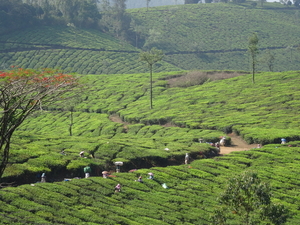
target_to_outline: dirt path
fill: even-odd
[[[110,120],[117,123],[127,124],[129,124],[123,121],[122,120],[118,115],[114,114],[112,115],[110,115],[109,118]]]
[[[250,145],[246,142],[239,136],[233,133],[229,134],[227,134],[231,139],[231,146],[224,146],[226,147],[221,146],[220,150],[220,154],[222,155],[227,154],[234,151],[242,151],[249,150],[249,149],[257,147],[257,144],[252,144]],[[124,128],[127,129],[127,125],[130,123],[127,123],[121,120],[121,119],[119,116],[114,114],[115,115],[111,115],[109,118],[111,121],[124,124]]]
[[[249,150],[249,149],[257,147],[257,144],[252,144],[250,145],[246,142],[239,136],[233,133],[229,134],[227,134],[231,139],[232,146],[226,146],[225,147],[221,146],[220,153],[221,155],[231,153],[229,152],[238,151],[242,151]]]

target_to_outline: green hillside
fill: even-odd
[[[261,58],[264,54],[264,49],[271,49],[274,54],[276,54],[275,67],[275,71],[288,70],[295,70],[299,69],[299,52],[294,55],[291,60],[287,46],[299,46],[299,23],[296,11],[281,7],[282,8],[273,7],[277,4],[265,4],[265,8],[254,8],[249,5],[251,1],[246,4],[241,5],[227,4],[205,4],[187,5],[152,8],[145,12],[141,9],[133,9],[129,11],[133,19],[141,23],[145,30],[152,29],[156,32],[156,41],[146,40],[146,45],[153,46],[163,49],[167,52],[167,61],[177,65],[184,69],[237,69],[248,70],[249,66],[248,64],[247,47],[249,36],[255,31],[259,38],[259,48],[261,48]],[[267,71],[266,62],[260,62],[259,70],[263,70]]]
[[[268,145],[261,149],[232,153],[228,155],[211,159],[196,160],[188,166],[172,166],[164,168],[160,167],[138,170],[133,173],[118,173],[113,177],[105,179],[93,175],[91,178],[52,183],[28,184],[17,187],[5,188],[0,191],[1,224],[131,224],[209,224],[211,215],[218,207],[217,199],[223,190],[228,179],[246,169],[257,171],[261,179],[271,183],[274,202],[279,202],[289,208],[291,216],[286,224],[294,225],[298,223],[300,217],[298,208],[300,203],[299,194],[299,179],[296,175],[299,168],[300,147],[285,147],[277,145]],[[123,186],[120,193],[114,193],[114,186],[119,183]],[[144,183],[134,182],[141,174],[144,178]],[[148,172],[154,173],[154,180],[146,179]],[[233,221],[229,224],[240,224],[233,213]],[[168,190],[162,187],[163,182],[167,184]]]
[[[257,74],[256,79],[256,84],[251,84],[251,75],[247,74],[228,79],[206,82],[205,84],[187,87],[169,87],[170,77],[182,75],[181,79],[189,75],[184,75],[180,72],[154,74],[153,97],[153,109],[149,111],[149,101],[148,76],[144,74],[120,75],[87,75],[82,78],[90,88],[86,93],[82,93],[80,102],[75,105],[73,116],[72,137],[69,133],[70,112],[59,104],[50,106],[46,111],[39,112],[26,120],[18,130],[12,151],[11,163],[4,175],[7,180],[21,178],[25,173],[31,181],[38,172],[46,171],[52,173],[53,179],[58,177],[57,170],[62,169],[62,175],[72,173],[77,176],[82,176],[82,167],[86,164],[90,164],[95,168],[109,170],[114,168],[113,161],[125,161],[124,170],[129,170],[135,168],[168,165],[173,159],[175,164],[181,164],[185,153],[189,152],[194,159],[199,159],[199,151],[209,156],[215,155],[215,151],[206,144],[200,144],[197,139],[201,138],[205,142],[217,142],[221,136],[234,132],[242,137],[249,143],[258,143],[262,144],[279,143],[281,138],[285,138],[289,141],[300,140],[298,115],[299,97],[299,89],[298,84],[299,72],[292,72],[272,73],[268,72]],[[78,157],[79,151],[87,151],[88,159],[82,159]],[[67,157],[60,154],[62,150],[66,151]],[[227,137],[228,144],[231,138]],[[95,158],[90,157],[91,153]]]
[[[126,10],[128,14],[141,28],[136,36],[131,32],[131,43],[95,29],[74,28],[66,26],[37,26],[16,31],[6,31],[0,34],[0,70],[8,69],[12,65],[28,68],[53,67],[80,74],[80,82],[84,87],[76,99],[56,103],[37,111],[26,119],[13,135],[8,163],[0,182],[0,224],[120,224],[125,225],[150,224],[203,225],[210,224],[213,212],[221,207],[217,200],[230,178],[246,170],[256,171],[261,179],[271,185],[273,202],[283,204],[290,212],[287,225],[296,225],[300,221],[299,206],[299,179],[297,175],[299,168],[300,138],[299,131],[300,81],[299,70],[300,52],[296,49],[299,43],[300,29],[296,10],[274,3],[265,3],[264,7],[253,8],[250,1],[242,5],[228,4],[197,4]],[[251,144],[262,144],[263,147],[222,155],[208,143],[219,141],[221,136],[226,136],[226,144],[230,145],[232,132]],[[149,69],[145,63],[138,61],[139,52],[155,47],[164,50],[165,58],[154,66],[153,81],[153,109],[150,110]],[[260,54],[257,69],[254,83],[248,70],[247,39],[255,31],[259,39]],[[265,49],[275,55],[274,70],[279,72],[268,72]],[[90,179],[84,179],[83,168],[89,164],[92,170]],[[120,173],[114,173],[116,160],[124,162]],[[233,210],[229,224],[241,225]],[[190,165],[184,165],[184,157],[187,152],[190,156]],[[122,186],[121,193],[115,193],[113,189],[119,182]],[[112,174],[107,179],[101,178],[104,169]],[[47,174],[47,183],[40,183],[42,172]],[[149,172],[154,173],[154,180],[146,179]],[[135,182],[139,176],[143,176],[144,183]],[[281,144],[281,138],[287,139],[287,144]],[[85,151],[85,157],[79,157],[80,151]],[[163,187],[164,182],[169,188]]]
[[[184,87],[170,85],[171,78],[181,79],[185,76],[183,72],[156,73],[153,77],[154,108],[149,111],[148,74],[114,75],[87,75],[81,77],[89,89],[81,97],[81,103],[77,104],[73,113],[73,136],[69,136],[70,112],[64,110],[61,104],[53,105],[46,111],[40,111],[26,120],[18,130],[13,139],[8,167],[5,171],[3,181],[16,185],[25,184],[18,187],[7,187],[0,190],[1,224],[79,224],[83,223],[94,224],[208,224],[213,211],[218,208],[217,198],[224,188],[228,179],[238,173],[248,169],[257,171],[260,177],[271,184],[274,201],[285,205],[291,212],[288,224],[296,224],[299,219],[298,204],[299,186],[297,176],[299,157],[298,113],[299,73],[295,71],[276,73],[261,73],[256,75],[256,83],[252,85],[250,73],[228,79],[212,81],[207,80],[204,84]],[[225,156],[209,158],[216,155],[214,148],[205,143],[199,143],[197,139],[202,138],[204,142],[217,142],[224,131],[240,133],[248,142],[259,142],[265,144],[263,148],[240,152],[235,152]],[[123,161],[124,165],[121,169],[121,173],[115,173],[107,179],[102,179],[102,170],[115,171],[114,161]],[[83,177],[83,168],[90,164],[92,171],[90,179],[74,179],[74,177]],[[186,151],[192,156],[190,165],[181,165]],[[41,172],[46,172],[48,183],[38,183]],[[114,193],[113,187],[119,182],[123,187],[121,193]],[[156,175],[154,181],[145,179],[150,171]],[[141,174],[144,178],[144,183],[134,182]],[[289,142],[285,145],[281,145],[280,140],[284,136]],[[87,158],[82,158],[78,155],[84,149]],[[169,190],[162,187],[163,182],[167,184]],[[126,173],[132,169],[139,169],[133,173]],[[221,72],[210,72],[209,77]],[[237,219],[233,218],[232,224],[238,224]],[[72,181],[61,181],[69,177]],[[60,154],[63,149],[66,155]]]
[[[67,27],[37,27],[11,33],[7,35],[1,35],[0,40],[0,66],[2,63],[2,69],[7,69],[12,65],[27,68],[43,68],[47,67],[54,68],[60,68],[66,71],[76,72],[82,74],[100,74],[129,73],[146,72],[148,69],[146,65],[138,60],[140,50],[139,50],[108,35],[96,30],[74,29]],[[156,71],[178,70],[179,68],[166,62],[162,62],[155,67]]]
[[[210,129],[228,132],[235,131],[241,135],[250,143],[274,143],[285,137],[291,140],[299,138],[298,131],[299,123],[298,119],[299,97],[299,71],[294,71],[278,73],[270,72],[256,74],[256,83],[252,85],[251,75],[246,74],[233,78],[210,82],[200,85],[196,85],[184,88],[180,87],[169,87],[170,78],[175,75],[183,74],[182,78],[187,77],[184,73],[161,73],[155,75],[154,88],[153,110],[149,110],[149,93],[148,76],[143,74],[109,76],[109,75],[95,76],[88,77],[95,86],[83,102],[76,106],[77,110],[106,113],[111,114],[116,113],[126,122],[132,123],[157,124],[163,125],[168,123],[193,129]],[[268,132],[274,129],[273,133]]]
[[[65,26],[38,26],[13,32],[3,33],[0,37],[0,63],[1,69],[6,69],[13,65],[32,68],[47,67],[59,67],[66,70],[83,74],[124,74],[146,72],[147,68],[138,59],[138,53],[142,50],[146,50],[152,47],[162,49],[166,56],[161,63],[157,65],[156,72],[167,71],[201,69],[208,70],[212,69],[221,70],[227,69],[234,70],[249,70],[249,66],[247,50],[248,37],[254,32],[258,34],[260,52],[257,70],[268,71],[266,48],[274,55],[274,71],[299,70],[300,53],[297,49],[300,34],[299,21],[295,8],[288,8],[275,3],[265,3],[264,7],[253,8],[249,2],[242,5],[228,4],[193,4],[173,6],[156,7],[136,9],[127,9],[127,14],[136,25],[130,28],[137,33],[127,30],[131,42],[121,41],[109,35],[93,29],[84,29]]]

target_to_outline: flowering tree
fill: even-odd
[[[1,115],[0,122],[0,180],[8,162],[10,146],[10,140],[14,132],[30,114],[35,110],[40,109],[44,106],[48,105],[58,100],[62,100],[64,93],[72,91],[77,85],[77,80],[74,76],[61,73],[57,70],[47,69],[37,70],[17,68],[13,68],[12,70],[4,72],[0,72],[0,111]]]

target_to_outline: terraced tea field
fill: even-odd
[[[106,179],[97,176],[93,176],[87,179],[75,179],[63,182],[27,184],[12,188],[5,188],[0,190],[1,212],[0,216],[2,224],[98,224],[209,224],[210,218],[214,210],[218,208],[217,198],[224,188],[227,179],[245,170],[252,170],[257,171],[261,179],[271,183],[273,195],[273,201],[282,203],[291,210],[291,217],[287,224],[297,224],[300,218],[299,211],[299,180],[297,176],[300,149],[298,143],[294,143],[292,147],[277,145],[269,145],[262,148],[239,152],[234,152],[227,155],[210,159],[197,160],[188,165],[161,167],[155,167],[147,169],[140,169],[132,173],[117,173]],[[121,193],[114,193],[114,186],[118,183],[122,184]],[[148,172],[154,173],[154,180],[146,179]],[[144,183],[134,182],[141,174],[144,179]],[[238,224],[235,216],[230,224]],[[167,189],[162,187],[163,182],[167,185]]]

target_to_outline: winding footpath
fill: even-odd
[[[235,151],[242,151],[249,150],[253,148],[257,147],[257,144],[249,144],[245,141],[239,136],[238,136],[234,133],[229,134],[225,135],[228,136],[231,138],[231,145],[229,146],[221,146],[220,151],[220,155],[228,154],[229,153]],[[122,121],[120,117],[116,115],[111,115],[109,118],[111,121],[124,124],[124,128],[127,128],[128,123]]]
[[[231,139],[231,146],[221,146],[220,153],[222,155],[227,154],[234,151],[242,151],[249,150],[253,148],[257,147],[257,144],[249,144],[242,139],[241,137],[236,135],[237,134],[232,133],[231,134],[227,134]]]

